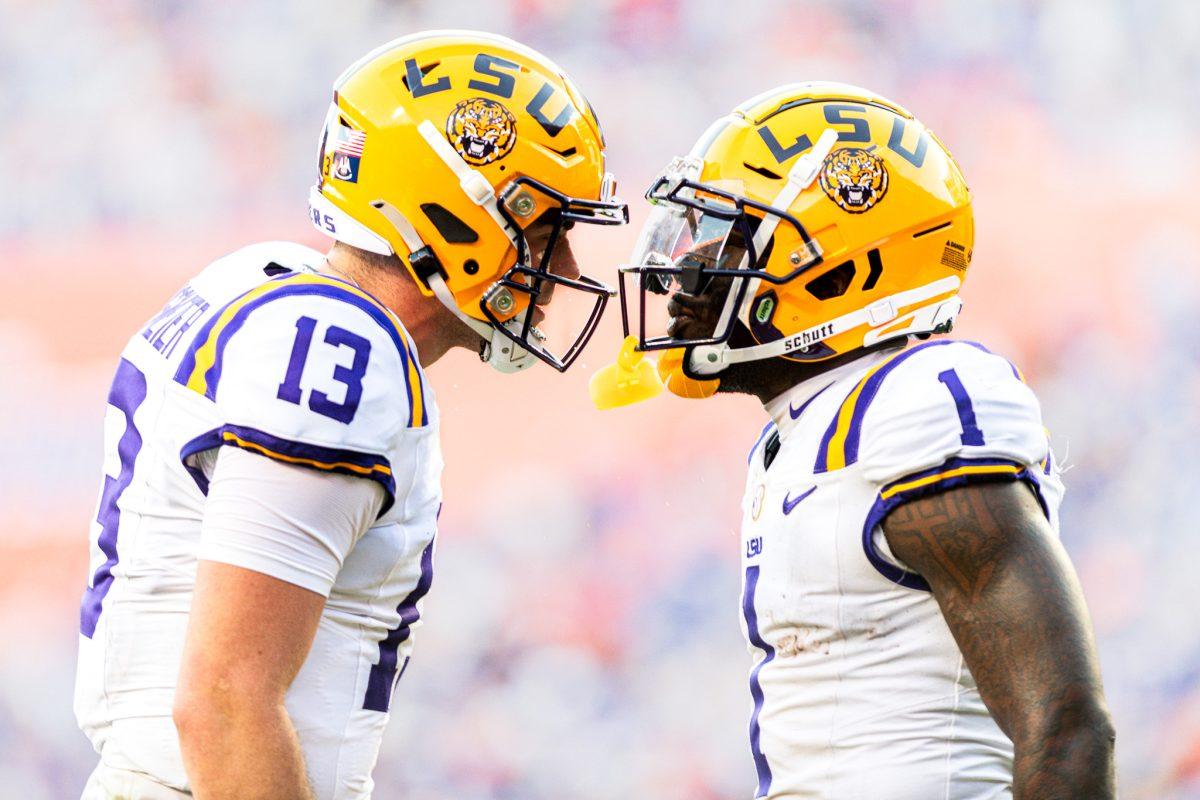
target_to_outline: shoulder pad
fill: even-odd
[[[215,403],[222,426],[208,447],[229,443],[292,463],[380,478],[406,430],[427,426],[431,410],[423,376],[413,345],[398,320],[372,297],[351,284],[324,275],[292,274],[261,284],[225,306],[200,331],[185,354],[174,379]],[[203,449],[194,442],[192,453]]]
[[[1015,366],[976,343],[941,339],[908,348],[873,368],[855,385],[831,423],[819,448],[816,472],[830,471],[859,463],[868,480],[884,483],[942,463],[952,458],[991,459],[1024,465],[1038,464],[1046,457],[1048,447],[1038,402]]]

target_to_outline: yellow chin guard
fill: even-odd
[[[720,379],[699,380],[686,376],[683,371],[684,348],[667,349],[657,364],[647,354],[636,349],[638,338],[632,335],[626,337],[622,344],[616,362],[600,369],[590,378],[589,389],[592,401],[598,409],[604,410],[648,400],[660,394],[664,386],[675,395],[691,399],[703,399],[716,394]]]
[[[686,351],[682,348],[674,348],[664,352],[658,363],[658,375],[671,393],[684,398],[693,399],[705,399],[716,393],[720,382],[718,378],[703,380],[694,379],[684,374],[683,367],[683,361]]]
[[[621,346],[616,362],[600,369],[590,379],[589,390],[593,403],[598,409],[603,410],[632,404],[653,398],[662,392],[663,384],[655,367],[655,362],[642,352],[635,350],[639,339],[632,335],[626,337]]]

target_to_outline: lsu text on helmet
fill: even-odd
[[[538,53],[504,37],[469,31],[428,31],[394,40],[363,57],[338,77],[319,147],[319,178],[309,197],[311,222],[323,233],[354,247],[400,258],[424,294],[437,299],[484,338],[483,357],[502,372],[518,371],[534,362],[530,355],[564,371],[580,353],[597,325],[611,290],[590,276],[572,278],[550,272],[555,247],[574,223],[621,224],[627,221],[627,207],[615,197],[615,181],[605,170],[604,139],[592,107],[562,70]],[[592,298],[591,312],[566,348],[554,354],[532,320],[538,296],[555,288],[577,290]],[[550,226],[545,246],[535,264],[526,233],[533,224]]]
[[[658,364],[669,389],[684,396],[707,397],[716,391],[720,372],[730,364],[776,357],[802,362],[823,361],[892,339],[948,330],[962,305],[957,295],[973,254],[973,221],[969,191],[958,166],[940,141],[903,108],[866,90],[845,84],[818,82],[783,86],[751,99],[710,126],[687,157],[674,159],[645,194],[655,207],[642,230],[630,264],[621,270],[621,303],[626,335],[636,335],[640,350],[669,349]],[[647,335],[647,294],[724,292],[722,312],[710,336],[691,338]],[[636,316],[631,314],[632,296],[638,297]]]

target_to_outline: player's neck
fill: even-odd
[[[353,283],[376,298],[398,317],[416,345],[422,366],[429,367],[453,347],[474,348],[478,346],[478,336],[464,325],[436,300],[424,296],[399,262],[383,266],[361,259],[353,249],[335,246],[327,255],[325,270]]]
[[[737,364],[722,374],[719,392],[741,393],[753,395],[766,407],[775,399],[794,388],[814,378],[853,362],[881,349],[888,350],[902,346],[902,343],[894,343],[854,351],[826,361],[811,363],[800,363],[781,358]]]

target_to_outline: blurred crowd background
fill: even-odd
[[[908,106],[954,150],[975,192],[978,236],[961,331],[1019,362],[1040,394],[1059,457],[1070,465],[1063,538],[1080,572],[1095,621],[1110,704],[1116,718],[1123,797],[1200,798],[1200,528],[1196,515],[1200,462],[1200,6],[1191,0],[851,0],[752,2],[661,0],[526,0],[399,2],[300,0],[0,0],[0,392],[0,799],[76,798],[95,757],[70,714],[79,597],[86,580],[86,536],[100,479],[101,425],[106,387],[122,342],[204,263],[244,243],[274,238],[324,244],[306,223],[305,201],[331,82],[348,62],[387,39],[425,28],[477,28],[508,34],[544,51],[575,77],[604,122],[624,196],[635,202],[657,169],[688,147],[709,122],[748,97],[785,81],[832,79],[865,85]],[[377,770],[378,798],[446,799],[750,798],[755,778],[746,742],[748,654],[738,631],[738,508],[746,452],[764,422],[751,400],[721,397],[701,404],[672,398],[604,415],[589,407],[586,378],[616,350],[615,312],[573,372],[496,376],[467,355],[449,357],[430,370],[443,412],[446,495],[434,585]],[[575,248],[586,269],[609,277],[636,237],[633,229],[584,233]]]

